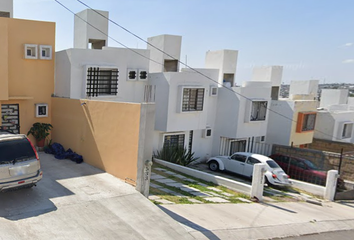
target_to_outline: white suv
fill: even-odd
[[[4,131],[0,130],[0,191],[14,188],[31,187],[36,185],[36,183],[42,179],[42,170],[41,172],[39,157],[37,152],[33,145],[27,137],[23,134],[14,134]]]

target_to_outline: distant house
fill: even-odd
[[[316,139],[328,140],[332,141],[341,142],[354,143],[353,137],[354,113],[354,106],[352,103],[351,98],[348,98],[348,89],[323,89],[321,95],[320,107],[318,112],[316,120],[316,131],[314,135]]]
[[[318,80],[311,80],[307,81],[292,81],[290,85],[289,98],[285,99],[271,100],[269,119],[268,122],[268,129],[266,139],[266,143],[290,146],[304,147],[308,144],[312,142],[315,133],[317,114],[317,104],[318,106],[317,98]]]

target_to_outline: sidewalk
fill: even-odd
[[[321,206],[303,202],[289,202],[285,203],[271,203],[243,204],[205,204],[183,205],[160,205],[160,208],[174,219],[182,224],[192,236],[198,239],[248,239],[266,239],[279,238],[334,231],[354,229],[354,202],[333,203],[331,202],[326,203]]]
[[[159,205],[162,210],[178,222],[196,239],[269,239],[320,233],[325,232],[354,229],[354,201],[350,202],[335,203],[322,201],[320,206],[317,201],[312,201],[315,205],[304,201],[307,197],[300,193],[293,194],[293,198],[289,198],[289,193],[284,193],[270,188],[266,190],[272,194],[275,198],[266,197],[264,203],[250,203],[246,197],[242,198],[245,201],[237,201],[239,198],[235,192],[235,196],[227,196],[224,188],[222,192],[216,187],[210,187],[200,182],[196,179],[181,175],[169,169],[160,168],[155,165],[151,178],[152,182],[150,199]],[[202,194],[213,195],[213,198],[221,200],[213,202],[211,196],[202,196]],[[194,195],[198,196],[199,202],[192,201]],[[183,201],[178,201],[179,198],[187,198]],[[193,182],[192,188],[188,182]],[[163,198],[169,197],[170,201]],[[165,196],[168,192],[171,196]]]

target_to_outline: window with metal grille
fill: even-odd
[[[180,134],[176,135],[165,135],[164,140],[164,147],[180,147],[184,148],[185,135],[183,134]]]
[[[118,73],[119,73],[118,69],[110,68],[89,67],[87,71],[87,83],[86,92],[87,96],[92,97],[94,97],[104,95],[117,95],[118,87]]]
[[[252,108],[251,112],[250,121],[264,121],[266,118],[267,105],[267,101],[252,101]]]
[[[190,154],[192,151],[193,136],[193,130],[191,130],[189,134],[189,137],[188,150]]]
[[[203,110],[204,94],[205,89],[203,88],[184,88],[183,91],[182,106],[182,110],[183,112],[190,111],[201,111]]]

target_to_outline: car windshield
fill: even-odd
[[[308,160],[304,160],[304,161],[309,168],[313,170],[318,170],[318,168],[315,164]]]
[[[25,139],[20,139],[8,141],[0,141],[0,164],[5,164],[11,161],[15,160],[19,160],[27,158],[36,158],[34,151],[28,140],[24,138]]]
[[[280,168],[280,167],[275,161],[271,160],[267,160],[266,162],[269,166],[270,167],[274,169],[275,168]]]

